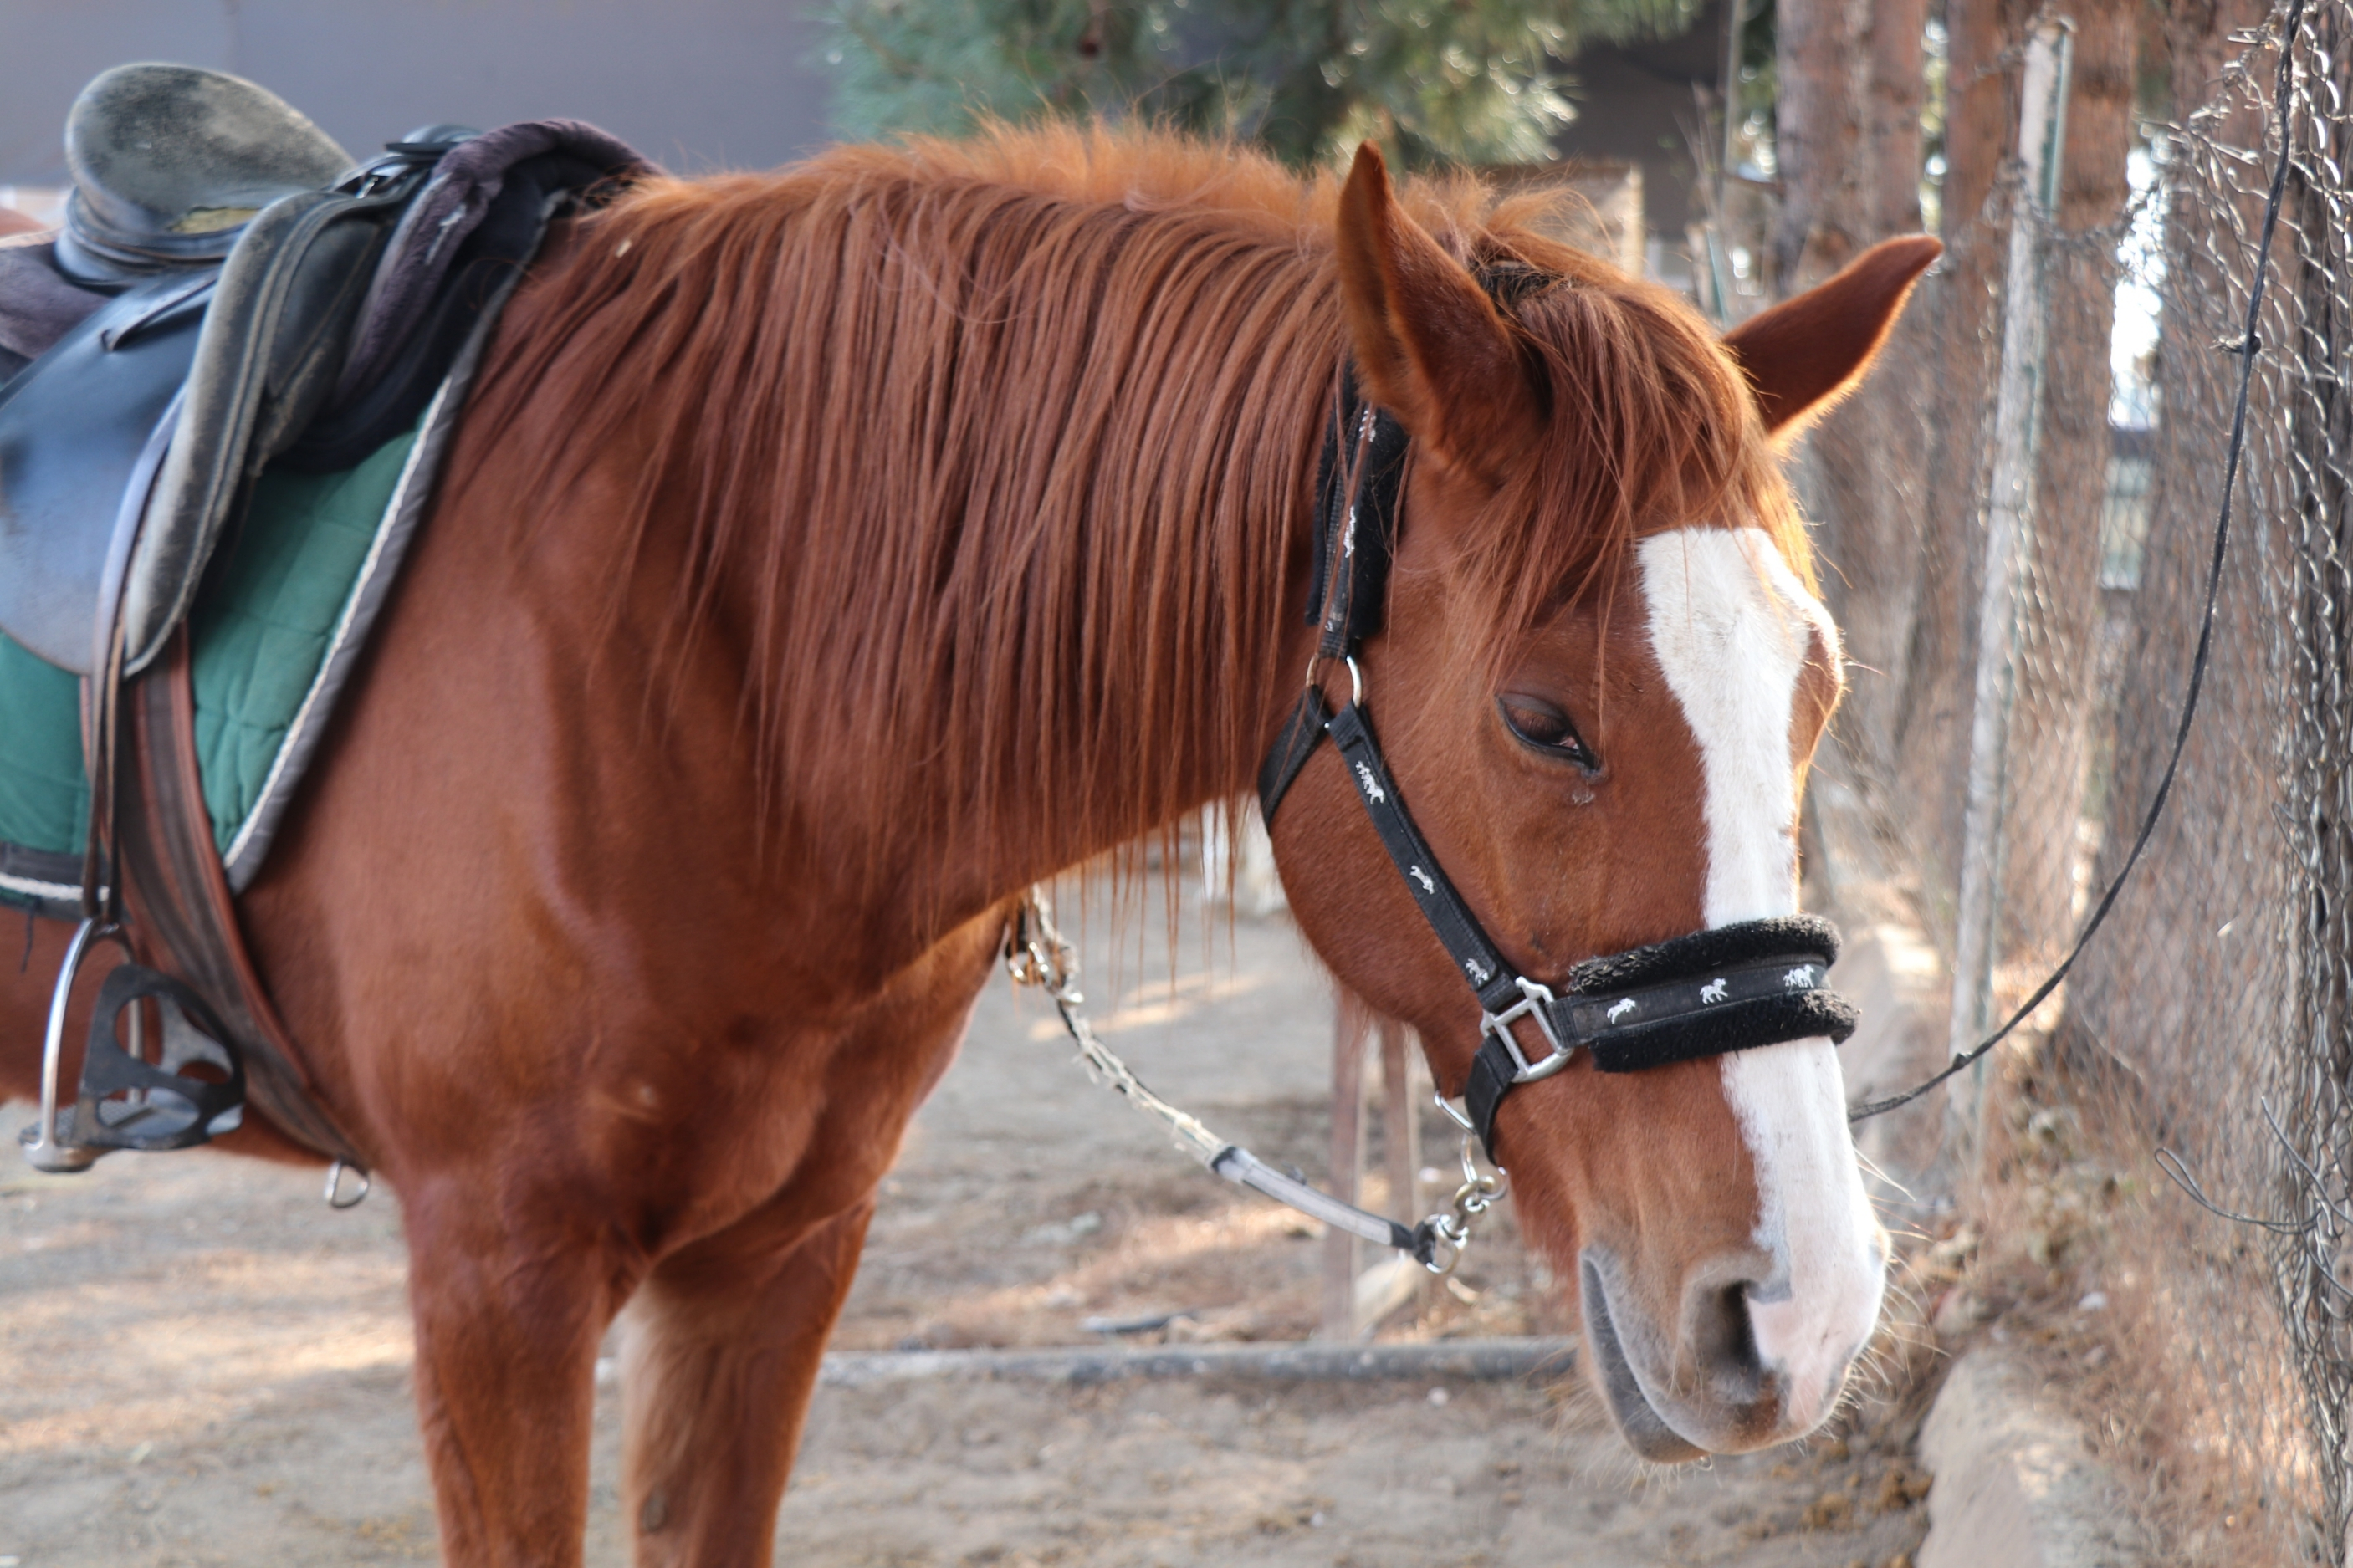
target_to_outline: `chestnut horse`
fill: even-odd
[[[1377,155],[1304,183],[1250,153],[1147,134],[1044,129],[829,153],[774,174],[647,183],[561,236],[510,310],[437,507],[311,784],[241,910],[248,942],[326,1110],[404,1200],[417,1349],[416,1390],[448,1562],[463,1565],[579,1562],[596,1347],[625,1306],[626,1503],[640,1563],[764,1563],[822,1352],[906,1123],[949,1064],[1025,888],[1247,790],[1312,664],[1304,599],[1319,444],[1345,363],[1413,443],[1387,626],[1361,662],[1398,786],[1479,920],[1526,973],[1796,907],[1796,804],[1842,674],[1774,444],[1859,377],[1936,244],[1902,240],[1721,340],[1672,295],[1539,236],[1530,203],[1496,205],[1468,181],[1395,190]],[[1577,1064],[1510,1097],[1499,1124],[1525,1228],[1582,1301],[1594,1377],[1635,1449],[1663,1460],[1752,1448],[1804,1435],[1831,1411],[1879,1311],[1886,1247],[1861,1184],[1831,1044],[1817,1038],[1612,1077]],[[1296,920],[1340,984],[1419,1030],[1439,1084],[1461,1089],[1479,1011],[1402,886],[1331,756],[1301,773],[1272,836]],[[44,928],[36,960],[0,991],[10,1090],[26,1093],[62,930]],[[288,1152],[259,1126],[231,1144]]]

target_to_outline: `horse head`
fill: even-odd
[[[1839,635],[1814,592],[1807,540],[1778,467],[1776,447],[1862,376],[1936,242],[1889,241],[1831,280],[1720,338],[1672,296],[1563,249],[1431,234],[1398,205],[1378,156],[1366,149],[1342,194],[1337,236],[1341,291],[1358,378],[1411,438],[1385,624],[1361,653],[1363,704],[1380,727],[1391,776],[1434,856],[1506,962],[1529,977],[1560,976],[1581,961],[1797,910],[1797,816],[1807,766],[1842,690]],[[1508,1096],[1495,1114],[1493,1152],[1508,1169],[1525,1228],[1580,1299],[1592,1375],[1630,1445],[1658,1461],[1747,1450],[1803,1436],[1831,1413],[1879,1316],[1888,1249],[1860,1177],[1832,1041],[1810,1037],[1622,1072],[1599,1071],[1589,1051]],[[1300,926],[1345,984],[1419,1032],[1439,1084],[1460,1091],[1482,1042],[1482,1012],[1355,795],[1346,768],[1307,765],[1271,827]]]

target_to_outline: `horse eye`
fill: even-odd
[[[1545,752],[1562,755],[1588,770],[1597,767],[1598,760],[1576,730],[1568,716],[1555,705],[1541,699],[1509,692],[1498,698],[1498,706],[1508,729],[1523,742]]]

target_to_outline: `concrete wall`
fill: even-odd
[[[1647,228],[1673,249],[1683,247],[1686,226],[1695,216],[1691,189],[1695,172],[1686,133],[1700,119],[1692,85],[1715,89],[1721,81],[1725,44],[1725,0],[1706,0],[1682,37],[1623,46],[1594,45],[1565,66],[1578,117],[1554,138],[1556,149],[1567,157],[1596,162],[1625,162],[1641,165]]]
[[[595,122],[677,172],[776,165],[824,142],[828,84],[811,58],[821,38],[804,0],[0,0],[0,184],[55,185],[65,179],[59,139],[68,105],[86,81],[111,65],[154,58],[232,71],[265,85],[304,111],[357,156],[419,124],[443,121],[489,127],[523,119],[566,116]]]

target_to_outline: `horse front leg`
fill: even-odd
[[[765,1568],[773,1560],[776,1521],[827,1341],[849,1291],[879,1189],[915,1110],[954,1058],[974,1000],[995,961],[1003,919],[996,911],[969,922],[905,972],[821,1052],[807,1047],[795,1057],[806,1073],[780,1100],[740,1099],[736,1121],[702,1125],[702,1149],[732,1148],[721,1166],[750,1165],[789,1103],[824,1107],[810,1142],[795,1152],[790,1176],[733,1220],[659,1257],[637,1289],[623,1322],[624,1519],[635,1530],[638,1568]]]
[[[727,1230],[662,1259],[638,1291],[624,1320],[624,1510],[636,1535],[638,1568],[766,1565],[771,1562],[777,1513],[828,1337],[849,1292],[873,1206],[871,1194],[812,1226],[784,1205],[754,1214]]]
[[[596,1356],[602,1335],[627,1288],[622,1261],[559,1216],[537,1225],[466,1183],[444,1180],[403,1191],[417,1343],[416,1388],[421,1430],[436,1495],[445,1562],[452,1568],[576,1568],[583,1556]]]

